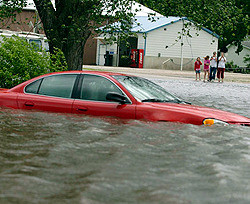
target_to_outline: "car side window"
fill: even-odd
[[[54,96],[56,97],[71,98],[71,96],[76,79],[77,75],[75,74],[63,74],[59,75],[56,75],[43,78],[43,80],[38,91],[38,94],[43,95]]]
[[[80,99],[88,100],[101,101],[107,101],[106,98],[107,93],[111,92],[115,92],[119,94],[123,95],[122,91],[112,82],[104,77],[92,75],[84,75],[84,76],[81,93],[80,94]]]
[[[34,82],[33,82],[25,87],[25,91],[26,93],[30,93],[37,94],[38,92],[39,87],[42,80],[43,79],[40,79],[38,80]]]

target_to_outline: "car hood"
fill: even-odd
[[[147,104],[155,108],[164,110],[168,109],[172,109],[170,110],[176,112],[180,112],[204,118],[211,118],[220,120],[226,122],[236,124],[236,123],[240,124],[244,124],[249,123],[250,125],[250,119],[246,117],[233,113],[216,109],[212,108],[204,107],[193,105],[184,104],[168,103],[152,103],[150,102]]]

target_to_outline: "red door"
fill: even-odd
[[[75,113],[86,114],[90,115],[103,116],[112,116],[129,119],[135,119],[135,106],[129,99],[123,91],[110,79],[102,76],[91,74],[84,74],[79,96],[79,99],[75,99],[73,106],[72,112]],[[128,98],[128,103],[124,104],[120,104],[117,102],[112,102],[107,100],[106,97],[107,93],[111,93],[110,92],[114,93],[114,92],[124,96]]]
[[[77,74],[58,74],[56,75],[52,75],[38,80],[31,83],[24,88],[24,93],[19,93],[17,101],[18,101],[18,105],[20,109],[33,109],[47,111],[57,112],[72,113],[72,106],[74,99],[71,97],[77,76]]]
[[[133,104],[121,104],[114,102],[113,102],[91,101],[76,99],[73,104],[73,113],[85,114],[89,115],[102,116],[112,116],[127,119],[135,119],[135,105]]]
[[[72,111],[72,106],[74,99],[71,99],[47,96],[34,95],[30,94],[19,94],[18,99],[18,107],[21,109],[27,109],[29,110],[34,109],[38,110],[56,112],[71,113]]]

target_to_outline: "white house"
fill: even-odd
[[[242,42],[243,50],[238,54],[234,52],[238,49],[237,48],[235,45],[229,45],[228,47],[227,58],[229,62],[231,61],[235,62],[233,63],[237,65],[240,67],[246,67],[247,65],[248,64],[244,63],[244,56],[245,58],[248,54],[250,57],[250,36],[248,36],[247,40]]]
[[[218,40],[219,36],[211,32],[210,30],[203,28],[199,30],[193,23],[189,29],[189,33],[192,37],[184,33],[181,35],[184,25],[189,22],[187,18],[158,16],[155,21],[148,20],[148,16],[135,16],[134,24],[132,27],[131,31],[135,33],[137,39],[132,41],[134,42],[131,48],[144,49],[144,68],[153,68],[176,69],[193,69],[194,60],[198,57],[202,58],[208,55],[211,56],[214,51],[217,51],[218,47]],[[117,44],[109,45],[100,37],[97,42],[97,56],[96,61],[97,65],[104,65],[104,54],[109,50],[113,55],[113,65],[119,65],[118,61],[123,53],[123,46],[117,47]]]

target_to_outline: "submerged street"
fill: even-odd
[[[250,127],[236,126],[218,126],[208,127],[174,123],[157,123],[101,117],[94,117],[78,115],[16,110],[0,108],[0,184],[0,203],[91,203],[223,203],[250,203],[250,197],[249,171],[250,165]],[[163,87],[171,93],[193,104],[225,110],[245,116],[250,118],[250,83],[205,83],[191,79],[148,76],[145,76]]]

